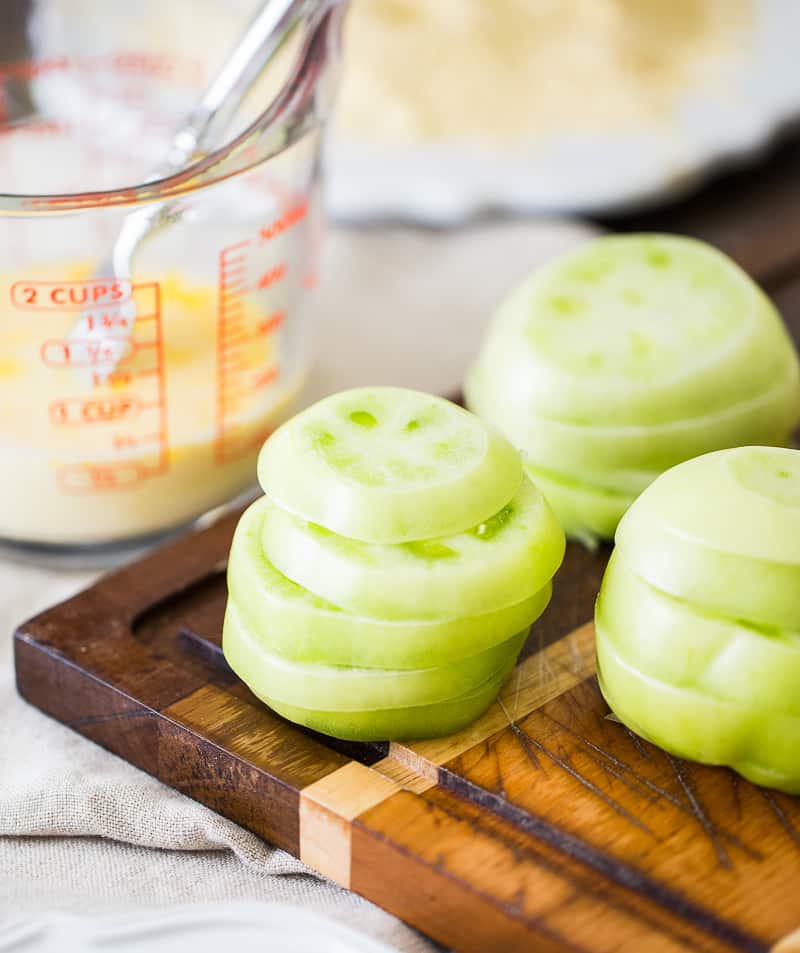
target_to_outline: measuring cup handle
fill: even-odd
[[[308,25],[302,49],[290,75],[280,92],[256,121],[238,137],[237,146],[251,145],[257,140],[261,160],[289,146],[327,116],[331,108],[341,61],[342,28],[348,0],[327,0],[317,4],[315,12]]]

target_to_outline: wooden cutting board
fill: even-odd
[[[800,800],[753,787],[726,770],[700,767],[669,757],[610,719],[595,682],[592,625],[586,624],[607,554],[570,547],[552,605],[534,629],[526,654],[495,705],[476,723],[456,736],[410,744],[343,744],[299,730],[270,712],[230,673],[218,647],[226,592],[223,569],[236,515],[101,580],[95,587],[23,624],[15,638],[18,689],[30,702],[151,774],[240,823],[462,953],[536,951],[765,951],[800,927]]]
[[[144,770],[256,832],[460,953],[536,951],[680,951],[800,952],[800,800],[754,787],[726,769],[707,768],[673,758],[639,739],[610,717],[594,677],[592,610],[608,550],[591,553],[572,544],[556,581],[554,601],[535,628],[518,668],[491,709],[469,729],[448,738],[417,743],[357,744],[336,742],[289,725],[254,698],[226,666],[218,644],[225,598],[224,565],[235,521],[235,514],[99,581],[93,588],[23,624],[14,636],[18,689],[31,703]],[[792,145],[776,157],[769,171],[738,175],[658,218],[624,222],[625,227],[663,228],[702,235],[730,252],[773,292],[793,329],[800,325],[800,147]]]

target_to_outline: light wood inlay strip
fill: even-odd
[[[389,757],[406,765],[415,772],[435,782],[438,777],[438,767],[477,745],[509,725],[509,719],[516,721],[559,696],[595,673],[594,623],[588,623],[520,663],[502,689],[498,699],[481,718],[460,732],[450,736],[409,743],[395,742],[390,743]]]
[[[399,784],[402,789],[417,794],[421,794],[430,789],[436,782],[425,775],[421,775],[405,764],[389,756],[372,765],[372,769]]]
[[[300,860],[344,886],[349,888],[351,877],[351,821],[361,814],[381,803],[401,789],[401,785],[378,771],[356,762],[351,762],[305,788],[300,792]]]
[[[800,929],[799,929],[781,939],[778,943],[773,946],[771,953],[800,953]]]

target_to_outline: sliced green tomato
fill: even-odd
[[[487,399],[503,394],[508,403],[535,409],[540,416],[586,425],[648,425],[707,415],[766,392],[784,373],[788,363],[798,364],[793,346],[776,310],[752,280],[728,258],[706,244],[691,239],[662,235],[631,235],[600,238],[538,270],[503,302],[495,316],[477,363],[478,373],[493,385]]]
[[[233,601],[228,600],[223,630],[223,650],[230,666],[256,695],[302,708],[318,708],[331,711],[369,711],[438,703],[469,693],[518,655],[527,635],[526,631],[479,654],[440,666],[413,670],[370,669],[295,662],[269,651],[262,640],[250,631]]]
[[[658,535],[671,534],[703,546],[750,558],[800,566],[800,451],[777,447],[741,447],[708,454],[683,463],[660,476],[639,499],[626,524],[649,528]],[[624,541],[628,525],[620,529],[620,542]]]
[[[432,540],[385,546],[344,538],[295,516],[269,502],[262,530],[262,547],[266,556],[281,573],[326,600],[356,614],[396,620],[442,620],[481,614],[511,606],[537,593],[549,582],[563,559],[565,544],[563,532],[542,494],[525,478],[518,494],[492,517],[467,532]]]
[[[783,448],[740,448],[709,454],[681,464],[659,477],[636,501],[619,525],[616,539],[626,561],[637,574],[661,590],[724,615],[756,623],[794,629],[800,628],[800,452]]]
[[[662,471],[694,456],[719,449],[750,444],[771,445],[786,444],[800,414],[800,377],[793,364],[765,393],[706,416],[647,426],[606,426],[578,425],[539,416],[536,410],[509,399],[509,394],[497,392],[473,371],[464,382],[467,404],[473,411],[500,428],[531,462],[540,467],[557,471],[585,483],[613,490],[638,494]]]
[[[375,668],[415,669],[441,665],[485,650],[528,628],[548,604],[552,589],[550,583],[525,600],[494,612],[441,621],[395,621],[352,615],[317,596],[280,573],[264,556],[261,546],[262,526],[270,504],[263,498],[251,505],[241,518],[234,535],[228,566],[228,588],[249,628],[270,651],[296,661]]]
[[[634,496],[586,485],[554,473],[526,464],[525,471],[544,494],[568,537],[591,544],[597,539],[612,540],[620,519],[634,500]]]
[[[263,446],[258,465],[259,480],[266,493],[284,509],[339,534],[371,543],[390,544],[421,540],[465,531],[490,517],[512,498],[520,487],[522,471],[518,453],[505,438],[469,412],[441,398],[415,391],[389,387],[372,387],[340,392],[306,409],[276,431]]]
[[[346,740],[375,741],[430,738],[448,735],[464,728],[481,715],[495,699],[505,679],[513,666],[509,665],[471,692],[459,698],[435,704],[359,712],[337,712],[293,706],[264,697],[263,701],[279,714],[291,721],[322,733]]]
[[[617,546],[629,564],[636,567],[636,573],[655,587],[684,601],[728,618],[741,619],[753,624],[790,629],[800,629],[800,574],[797,566],[751,559],[705,547],[671,534],[647,535],[646,528],[626,522],[630,509],[617,529]]]
[[[712,615],[655,589],[633,573],[618,550],[612,556],[602,584],[596,610],[597,624],[614,648],[630,665],[664,682],[687,688],[724,700],[800,716],[800,631],[754,628],[733,620]]]
[[[646,674],[623,659],[604,630],[597,627],[598,678],[603,695],[618,718],[636,733],[677,756],[714,765],[727,765],[757,784],[763,784],[791,793],[800,793],[800,718],[771,711],[757,705],[745,706],[711,697],[698,691],[669,684]]]

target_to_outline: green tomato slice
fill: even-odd
[[[800,566],[800,451],[781,447],[740,447],[704,455],[683,463],[660,476],[640,498],[629,520],[630,524],[649,525],[658,533],[667,532],[698,544],[745,557]]]
[[[644,673],[621,656],[602,627],[597,627],[597,656],[599,685],[606,701],[620,720],[639,735],[677,756],[713,765],[727,765],[755,783],[762,784],[795,794],[800,793],[800,718],[768,710],[756,705],[746,706],[714,698],[692,689],[669,684]]]
[[[800,629],[800,577],[797,566],[766,562],[700,546],[693,542],[666,533],[659,539],[646,536],[641,527],[626,525],[630,509],[617,529],[617,545],[629,564],[636,567],[636,573],[655,587],[684,601],[730,618],[741,619],[753,624],[790,629]]]
[[[229,665],[257,696],[303,708],[316,708],[332,711],[369,711],[432,704],[461,696],[475,689],[506,664],[510,658],[516,659],[527,635],[527,630],[481,653],[440,666],[413,670],[370,669],[295,662],[274,653],[247,626],[233,601],[229,599],[223,627],[223,649]]]
[[[612,540],[621,517],[634,500],[634,496],[583,484],[564,476],[526,464],[525,471],[544,494],[567,536],[591,545],[598,539]]]
[[[796,365],[792,364],[784,375],[762,394],[708,415],[647,426],[625,426],[579,425],[540,416],[536,411],[510,399],[508,394],[494,392],[474,372],[466,376],[465,391],[468,405],[474,412],[499,427],[535,466],[560,472],[582,482],[612,490],[638,494],[661,472],[689,458],[719,449],[752,444],[767,445],[786,445],[800,415],[800,376]]]
[[[481,715],[495,699],[513,665],[508,665],[472,691],[459,698],[433,704],[372,711],[354,712],[327,711],[293,706],[264,697],[262,701],[288,720],[324,734],[347,740],[372,741],[419,739],[449,735],[464,728]]]
[[[264,491],[283,509],[341,535],[371,543],[390,544],[422,540],[462,532],[491,517],[517,493],[523,476],[518,453],[504,437],[467,411],[446,400],[420,392],[391,387],[374,387],[344,391],[318,402],[279,428],[266,442],[259,457],[258,476]]]
[[[688,461],[660,476],[636,501],[620,523],[616,541],[627,562],[638,575],[665,592],[724,615],[766,625],[800,630],[800,451],[783,448],[749,447],[717,452]]]
[[[502,393],[508,402],[535,409],[540,416],[585,425],[652,425],[710,414],[766,392],[797,358],[790,339],[774,307],[751,279],[728,258],[702,242],[673,235],[629,235],[600,238],[538,270],[505,300],[494,317],[477,364],[495,394]]]
[[[661,681],[694,690],[724,700],[800,717],[800,632],[769,628],[755,628],[734,620],[710,614],[659,591],[637,576],[625,562],[619,549],[612,556],[602,584],[596,610],[597,623],[614,648],[629,664]]]
[[[268,561],[261,548],[262,527],[270,506],[265,497],[252,504],[241,517],[234,536],[228,564],[228,589],[247,626],[269,651],[295,661],[371,668],[414,669],[442,665],[483,651],[525,629],[543,612],[550,599],[552,588],[549,582],[540,590],[522,601],[492,612],[441,621],[395,621],[350,614],[287,578]]]
[[[513,605],[541,590],[554,575],[563,558],[566,545],[563,532],[542,494],[525,478],[517,495],[492,517],[462,534],[390,546],[365,543],[339,536],[270,504],[262,532],[262,548],[267,558],[284,575],[328,601],[351,612],[384,619],[441,620],[481,614]]]

